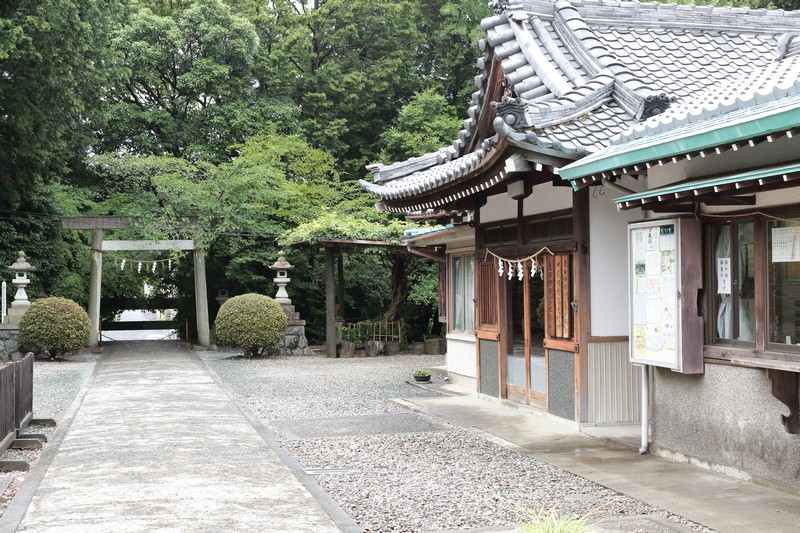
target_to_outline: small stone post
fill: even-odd
[[[30,282],[28,277],[28,273],[36,269],[27,261],[24,251],[19,251],[17,260],[7,268],[15,273],[15,277],[11,282],[17,286],[17,291],[8,313],[8,318],[9,324],[18,325],[20,320],[30,305],[25,289]]]

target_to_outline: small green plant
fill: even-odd
[[[568,515],[562,515],[555,511],[544,512],[544,510],[537,513],[529,512],[530,517],[529,521],[519,524],[516,529],[516,533],[588,533],[593,530],[587,523],[585,519]]]
[[[85,310],[72,300],[58,297],[49,297],[35,300],[22,317],[19,325],[20,345],[34,348],[41,352],[46,352],[51,359],[60,358],[66,353],[77,350],[86,346],[88,342],[89,330],[89,317]]]
[[[215,320],[216,336],[221,343],[244,349],[244,353],[246,357],[263,355],[269,351],[274,345],[283,340],[286,334],[287,318],[281,306],[273,299],[267,296],[251,293],[234,297],[226,301],[220,309]]]
[[[428,377],[432,376],[432,372],[430,370],[424,369],[417,369],[412,372],[412,376],[417,377]]]

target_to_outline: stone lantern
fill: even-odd
[[[17,324],[30,305],[25,289],[30,282],[28,273],[36,269],[27,261],[24,251],[19,251],[17,260],[7,268],[15,273],[15,277],[11,282],[17,286],[17,291],[8,313],[9,322],[12,324]]]
[[[273,280],[279,288],[274,299],[281,304],[291,305],[291,301],[286,290],[286,287],[291,280],[288,276],[288,271],[294,268],[285,258],[285,254],[283,251],[279,251],[277,260],[270,268],[276,271],[277,275]]]

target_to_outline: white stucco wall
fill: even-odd
[[[629,221],[641,220],[645,217],[640,210],[634,210],[619,212],[613,200],[625,194],[603,186],[601,196],[598,188],[593,188],[590,200],[590,260],[591,328],[591,336],[628,336],[629,312],[628,308],[627,227]],[[622,181],[623,186],[636,190],[642,189],[642,184],[629,178]]]
[[[462,334],[447,334],[447,345],[446,364],[448,372],[458,374],[462,376],[473,378],[477,378],[476,342],[474,336]]]
[[[480,220],[481,224],[516,218],[517,208],[517,202],[508,197],[505,193],[487,197],[487,202],[480,210]]]
[[[523,200],[523,216],[528,216],[562,210],[571,208],[573,195],[571,187],[556,187],[549,183],[545,183],[533,187],[531,194]],[[508,197],[505,192],[488,198],[486,204],[480,210],[480,223],[487,223],[505,220],[516,220],[517,208],[517,201]]]
[[[571,187],[556,187],[549,183],[545,183],[533,187],[532,194],[523,200],[523,216],[527,216],[568,209],[572,208],[573,192]]]

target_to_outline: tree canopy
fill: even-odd
[[[135,220],[134,229],[109,232],[109,238],[192,238],[206,251],[211,291],[271,293],[274,273],[269,270],[280,244],[307,242],[312,246],[290,248],[290,259],[297,267],[290,292],[299,310],[308,318],[311,337],[321,332],[323,261],[315,243],[327,238],[370,239],[398,242],[408,224],[374,208],[374,200],[355,184],[366,174],[365,163],[397,161],[451,144],[471,103],[481,19],[492,13],[483,0],[132,0],[11,0],[0,3],[0,188],[0,261],[10,264],[22,248],[39,269],[30,290],[34,296],[53,294],[86,303],[90,234],[60,228],[59,215],[128,215]],[[428,325],[433,315],[436,268],[394,253],[347,257],[349,297],[346,307],[351,318],[375,318],[385,313]],[[104,302],[142,301],[143,279],[160,295],[179,294],[182,317],[192,314],[190,262],[176,259],[176,268],[166,274],[107,268],[103,283]],[[755,0],[755,7],[795,7],[793,1]],[[103,313],[119,310],[113,302]],[[148,259],[146,252],[132,259]]]

